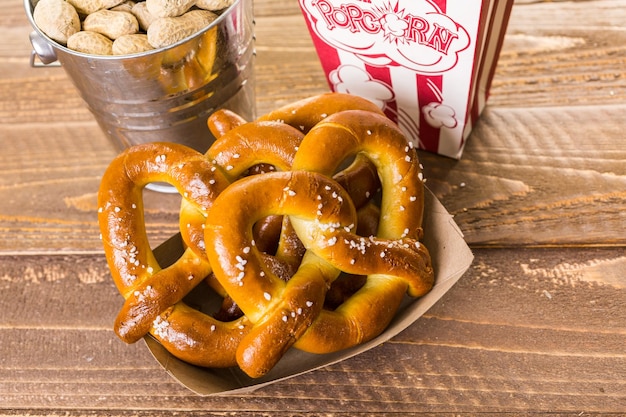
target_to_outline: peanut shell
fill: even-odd
[[[192,10],[179,17],[168,17],[156,19],[149,27],[147,33],[150,44],[155,48],[159,48],[173,44],[185,38],[190,36],[206,27],[218,17],[210,11],[202,10]]]
[[[100,33],[88,31],[80,31],[69,37],[67,44],[68,48],[83,53],[97,55],[112,55],[112,46],[113,42],[108,38]]]
[[[124,35],[118,38],[113,42],[112,51],[113,55],[122,55],[139,53],[147,51],[154,49],[153,48],[148,41],[147,35],[143,34],[131,34],[127,35]]]
[[[195,4],[196,0],[146,0],[147,8],[152,15],[156,17],[176,17],[185,14]]]
[[[121,36],[136,33],[139,31],[139,25],[137,20],[132,13],[122,11],[100,10],[87,16],[83,22],[83,30],[96,32],[106,36],[111,39],[114,40]]]
[[[69,37],[77,32],[81,30],[80,18],[75,8],[69,3],[63,0],[40,0],[35,7],[33,13],[34,22],[41,31],[53,40],[64,45],[67,43]]]
[[[235,0],[197,0],[195,6],[201,9],[212,11],[217,11],[225,9],[233,4]]]

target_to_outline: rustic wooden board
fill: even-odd
[[[626,220],[626,152],[622,141],[615,141],[626,129],[626,118],[621,116],[626,109],[624,105],[606,106],[554,108],[488,108],[471,136],[465,153],[460,161],[450,161],[428,154],[421,156],[426,172],[427,184],[455,217],[469,242],[476,245],[624,245]],[[585,120],[578,116],[585,113]]]
[[[626,130],[626,105],[602,106],[555,108],[489,108],[471,136],[463,158],[457,161],[425,153],[421,154],[428,186],[456,218],[470,245],[623,245],[626,241],[626,163],[626,148],[616,138]],[[2,147],[8,162],[0,166],[0,252],[62,250],[96,251],[100,249],[99,233],[95,222],[96,196],[101,174],[115,154],[94,123],[75,122],[70,124],[48,125],[44,132],[36,126],[3,126],[4,134],[24,137],[19,141],[10,141]],[[153,207],[148,227],[157,244],[176,232],[179,198],[146,192],[147,208]],[[601,133],[595,127],[605,121]],[[82,151],[74,149],[77,142],[81,143]],[[576,117],[583,111],[588,119]]]
[[[103,256],[0,256],[1,288],[0,301],[4,311],[0,331],[0,409],[23,409],[23,415],[33,409],[81,410],[82,416],[100,409],[112,410],[110,415],[125,415],[129,408],[165,415],[166,411],[205,410],[255,415],[280,410],[293,413],[395,413],[514,412],[546,410],[573,413],[621,412],[626,401],[626,356],[623,347],[626,343],[626,282],[622,272],[626,267],[626,257],[622,249],[478,249],[473,267],[426,315],[394,339],[353,359],[258,390],[251,394],[232,397],[199,397],[182,387],[159,368],[142,343],[129,346],[116,339],[110,327],[122,300],[109,279]]]

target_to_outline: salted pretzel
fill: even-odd
[[[103,176],[98,196],[98,215],[105,253],[115,284],[126,301],[115,323],[115,331],[120,338],[130,344],[149,332],[168,350],[180,358],[192,362],[196,357],[209,358],[212,366],[219,367],[235,365],[235,348],[249,328],[249,320],[244,316],[234,322],[221,322],[192,309],[181,301],[184,296],[203,280],[211,270],[211,265],[188,248],[174,265],[162,269],[156,260],[149,244],[144,222],[142,189],[149,183],[158,181],[172,184],[198,212],[207,214],[216,196],[231,183],[204,155],[181,145],[160,143],[135,146],[118,155],[110,164]]]
[[[271,170],[277,167],[284,171],[286,166],[266,164],[252,165],[251,161],[256,157],[261,160],[259,150],[254,150],[257,140],[266,140],[254,128],[270,123],[279,123],[289,125],[306,133],[319,121],[331,114],[348,109],[360,109],[382,114],[378,107],[370,101],[361,97],[335,93],[328,93],[304,99],[280,108],[259,118],[255,124],[246,124],[245,120],[236,113],[227,109],[218,110],[209,117],[207,126],[217,141],[207,152],[209,158],[221,157],[214,162],[222,167],[233,166],[234,157],[239,158],[252,150],[253,157],[248,157],[249,163],[239,166],[247,166],[250,173],[261,165],[268,165]],[[299,263],[302,256],[301,245],[296,243],[290,233],[282,229],[291,230],[288,223],[283,224],[281,216],[270,216],[256,223],[256,230],[267,237],[256,242],[267,245],[266,250],[277,254],[279,259],[289,263],[291,272]],[[336,175],[336,180],[347,189],[358,208],[364,205],[379,186],[377,174],[373,165],[364,159],[354,163]],[[184,225],[195,224],[187,221],[193,210],[188,210],[183,200],[183,211],[189,214],[181,214],[181,230],[185,230]],[[294,144],[292,155],[287,155],[284,148],[275,148],[283,157],[282,162],[293,159],[298,144]],[[188,226],[189,232],[194,232],[196,242],[204,248],[200,236],[201,228]],[[241,171],[227,173],[231,182],[245,174]],[[182,234],[186,242],[191,239]],[[228,136],[228,140],[220,139],[224,136]],[[228,133],[234,129],[237,134]],[[272,248],[271,242],[278,246]],[[260,167],[261,172],[267,167]],[[231,304],[227,308],[234,308]]]
[[[211,161],[215,170],[219,170],[229,184],[244,175],[248,169],[259,164],[266,164],[280,170],[289,170],[297,149],[303,137],[302,133],[288,125],[269,121],[234,124],[230,125],[206,152],[206,158]],[[193,248],[198,256],[206,258],[203,228],[206,213],[202,213],[190,205],[187,199],[183,199],[181,206],[180,225],[183,241],[189,246]]]
[[[302,171],[287,171],[247,177],[233,184],[216,199],[212,212],[228,211],[227,219],[221,216],[208,216],[205,228],[205,239],[214,243],[206,250],[217,278],[245,314],[255,325],[257,336],[238,349],[237,360],[239,367],[251,376],[258,377],[269,371],[283,354],[308,328],[320,313],[323,307],[326,290],[331,282],[339,275],[339,271],[310,252],[305,254],[295,274],[286,282],[266,267],[252,237],[252,228],[258,220],[270,214],[308,216],[309,220],[332,228],[339,223],[344,227],[354,227],[356,223],[356,211],[346,191],[336,182],[325,176]]]
[[[329,93],[305,99],[281,108],[259,118],[255,124],[247,124],[241,116],[227,109],[218,110],[209,117],[207,125],[211,132],[218,140],[209,150],[206,155],[213,159],[218,155],[220,160],[214,159],[215,163],[222,166],[233,166],[233,155],[238,158],[251,152],[252,157],[248,157],[250,163],[243,165],[249,167],[249,172],[259,168],[261,173],[267,167],[251,164],[260,151],[254,149],[258,140],[265,140],[255,129],[263,124],[274,123],[285,124],[306,132],[318,121],[331,114],[348,109],[360,109],[383,114],[371,101],[356,96]],[[258,245],[266,245],[263,252],[275,253],[285,269],[283,276],[290,276],[302,259],[303,251],[300,242],[295,240],[289,222],[282,222],[282,216],[269,216],[255,223],[256,235],[262,235],[266,238],[256,239]],[[336,174],[335,178],[349,193],[357,208],[364,206],[380,186],[375,168],[367,159],[357,159],[347,168]],[[219,314],[225,317],[232,317],[239,311],[229,297],[225,294],[225,306]],[[292,160],[299,142],[293,144],[293,155],[287,155],[284,148],[275,148],[284,157],[282,161]],[[230,176],[231,181],[245,174],[239,170]],[[278,169],[285,170],[286,166],[277,165]],[[181,227],[189,223],[182,219]],[[228,136],[230,140],[222,140],[223,136]],[[275,169],[274,165],[269,165],[269,169]],[[228,133],[234,129],[237,134]],[[196,233],[202,231],[196,226]],[[229,314],[228,309],[236,312]],[[213,281],[212,286],[217,289],[216,285]],[[222,294],[226,292],[217,290]],[[261,160],[259,155],[257,162]]]
[[[187,168],[193,170],[195,165],[192,159],[205,163],[198,155],[188,155],[183,152],[177,159],[172,156],[172,145],[165,145],[165,150],[157,144],[143,147],[136,147],[126,153],[111,164],[111,176],[121,175],[122,171],[137,172],[143,176],[134,179],[126,178],[128,194],[115,192],[115,201],[120,201],[114,206],[120,209],[129,206],[141,207],[141,190],[146,183],[158,181],[176,184],[183,197],[180,215],[181,234],[188,249],[181,260],[171,267],[144,279],[141,285],[132,287],[134,296],[126,296],[126,301],[116,320],[115,329],[121,339],[131,343],[139,339],[152,328],[152,333],[167,347],[162,330],[155,334],[154,328],[156,321],[160,321],[162,329],[164,320],[157,318],[170,307],[178,303],[197,283],[197,279],[184,281],[187,285],[177,285],[178,291],[162,291],[170,297],[161,297],[159,289],[168,280],[174,282],[179,275],[199,277],[208,275],[211,270],[205,255],[202,229],[208,208],[212,203],[212,197],[200,204],[189,195],[191,189],[199,184],[192,184],[193,177],[189,176],[177,184],[175,176]],[[234,123],[222,132],[222,138],[211,147],[205,157],[213,163],[197,171],[207,170],[210,175],[209,184],[219,180],[212,193],[202,193],[213,197],[229,184],[240,176],[250,167],[260,163],[272,164],[280,169],[288,169],[303,135],[286,124],[274,122]],[[164,165],[165,161],[178,164],[177,170],[165,171],[161,168],[151,171],[152,166],[147,163],[150,159],[143,152],[155,153],[154,160]],[[139,226],[143,221],[142,209],[137,209],[129,222]],[[149,247],[145,237],[132,246],[144,250]],[[151,258],[152,265],[142,262],[148,272],[159,271]],[[128,236],[145,235],[145,229],[129,231]],[[151,290],[152,297],[139,296],[141,288]],[[182,347],[172,347],[178,357],[183,356]],[[194,269],[179,270],[181,265],[195,265]],[[104,176],[102,184],[103,190],[108,185],[108,175]],[[138,262],[135,256],[127,256],[127,263]],[[212,359],[208,362],[203,359],[208,366],[217,366]],[[128,283],[119,284],[122,289],[131,287]],[[187,315],[190,310],[179,307],[176,311],[185,311]],[[216,323],[209,321],[208,328],[214,327]],[[213,286],[223,296],[228,295]],[[116,252],[112,251],[110,257],[116,257]],[[103,226],[103,230],[112,230],[107,226]],[[169,325],[171,333],[175,325]],[[109,208],[114,200],[109,200]]]
[[[238,346],[237,360],[240,367],[251,376],[260,376],[267,372],[292,345],[312,353],[328,353],[359,344],[380,334],[394,316],[406,292],[413,297],[424,295],[432,286],[434,279],[428,251],[420,244],[423,197],[423,187],[417,155],[398,128],[385,117],[366,111],[345,111],[329,116],[310,130],[300,145],[290,172],[248,178],[232,185],[217,198],[213,210],[231,207],[227,221],[209,215],[205,229],[205,239],[215,244],[206,251],[217,278],[254,325]],[[271,274],[258,259],[251,232],[254,222],[262,216],[276,213],[289,216],[295,230],[307,249],[302,262],[295,275],[286,283]],[[341,186],[330,179],[342,161],[355,154],[369,158],[376,167],[382,182],[382,216],[376,236],[360,237],[353,232],[357,222],[356,210],[349,196]],[[322,310],[326,290],[342,271],[350,274],[368,275],[364,286],[334,311]]]
[[[140,286],[131,286],[128,282],[121,285],[120,291],[133,287],[132,295],[122,292],[126,299],[124,306],[118,315],[115,326],[118,336],[129,343],[136,341],[149,331],[167,347],[171,345],[163,336],[165,327],[171,332],[176,326],[178,316],[165,320],[161,315],[174,305],[173,309],[187,315],[187,326],[180,326],[184,330],[189,324],[192,311],[180,301],[198,282],[198,278],[206,277],[211,271],[204,249],[202,226],[215,196],[250,167],[259,163],[272,164],[282,169],[289,169],[296,149],[302,138],[302,134],[290,126],[274,122],[260,122],[237,126],[231,129],[216,142],[204,156],[178,146],[161,144],[132,148],[111,164],[108,172],[118,177],[125,171],[133,172],[143,170],[138,178],[126,177],[124,187],[129,193],[119,193],[117,188],[109,189],[108,204],[104,207],[110,207],[114,198],[118,210],[114,210],[117,222],[121,207],[141,207],[141,190],[148,182],[161,181],[175,185],[183,197],[180,214],[181,234],[187,247],[183,257],[171,267],[154,276],[144,276]],[[223,333],[209,345],[225,351],[243,333],[245,318],[228,324],[205,317],[194,312],[194,318],[205,330],[196,332],[207,339],[208,329]],[[233,361],[215,361],[215,355],[190,355],[190,347],[173,346],[172,350],[176,356],[185,357],[187,361],[207,366],[231,366]],[[127,234],[141,237],[134,246],[147,253],[153,262],[144,228]],[[155,161],[161,163],[156,170],[150,170],[149,156],[137,157],[146,150],[156,152]],[[127,222],[139,225],[143,223],[143,212],[139,209],[130,213],[134,216]],[[204,192],[205,201],[199,202],[194,199],[197,187],[211,189],[211,193]],[[181,270],[181,265],[195,265],[194,273]],[[107,190],[109,176],[105,174],[101,188]],[[147,273],[157,271],[154,262],[146,268]],[[142,294],[146,288],[150,291],[150,298]],[[136,257],[128,257],[127,262],[137,262]],[[102,228],[111,231],[110,221]],[[179,176],[185,176],[185,181],[177,181]],[[226,295],[214,286],[220,295]],[[112,214],[103,208],[102,213]]]
[[[382,115],[384,114],[376,104],[362,97],[340,93],[325,93],[300,100],[290,104],[283,106],[260,117],[258,120],[263,121],[279,121],[283,123],[288,124],[306,133],[315,125],[330,115],[347,110],[363,110]]]
[[[291,126],[272,121],[244,123],[238,115],[228,111],[221,111],[209,118],[209,126],[215,128],[214,134],[219,137],[206,153],[206,157],[222,170],[229,181],[233,182],[249,173],[251,169],[261,166],[268,170],[289,170],[297,149],[304,135]],[[282,271],[283,276],[287,275],[300,260],[302,251],[300,242],[286,237],[289,232],[285,231],[282,235],[279,254],[276,258],[265,257],[264,262],[272,264],[272,269]],[[191,215],[198,221],[198,213],[183,200],[181,212],[181,231],[186,225],[183,241],[193,240],[202,253],[202,256],[206,258],[204,239],[204,216],[200,222],[190,220]],[[210,279],[209,283],[214,290],[224,298],[224,304],[216,317],[232,318],[238,316],[239,310],[230,297],[221,287],[217,281]],[[282,218],[265,218],[259,225],[256,235],[257,240],[268,245],[274,238],[265,226],[271,226],[276,223],[282,224]]]
[[[381,216],[376,236],[360,237],[347,230],[339,229],[330,237],[313,224],[295,217],[291,218],[293,225],[306,248],[344,272],[357,275],[367,275],[367,280],[362,288],[334,311],[324,310],[295,346],[316,353],[331,352],[358,344],[377,336],[390,323],[406,292],[413,297],[421,296],[430,290],[434,282],[434,274],[427,249],[419,240],[423,235],[422,223],[423,211],[423,184],[421,170],[416,151],[406,140],[399,128],[385,117],[362,111],[345,111],[328,117],[318,124],[304,137],[291,169],[332,175],[344,158],[354,154],[369,158],[376,166],[382,185]],[[312,151],[320,147],[331,150],[326,156]],[[242,342],[246,341],[254,333],[249,333]]]
[[[211,147],[205,156],[179,146],[168,144],[152,144],[131,148],[112,162],[102,181],[100,197],[102,201],[101,218],[102,230],[109,233],[103,238],[120,292],[127,298],[116,320],[115,329],[120,338],[130,344],[149,332],[174,354],[190,362],[206,366],[233,366],[234,355],[213,355],[210,350],[216,349],[223,353],[231,352],[245,329],[246,318],[227,323],[207,317],[182,303],[182,299],[203,278],[212,272],[204,251],[203,225],[214,197],[251,167],[263,162],[284,170],[289,168],[303,135],[290,126],[275,122],[257,122],[233,126]],[[143,222],[142,199],[141,191],[146,184],[157,181],[169,183],[176,186],[183,197],[180,215],[181,234],[187,248],[181,259],[169,268],[161,270],[150,251]],[[117,231],[122,231],[132,242],[118,247],[114,244]],[[289,239],[281,252],[286,253],[299,249],[293,239]],[[200,354],[190,346],[212,347]],[[141,267],[142,271],[125,274],[125,269],[137,269],[136,263]],[[221,296],[228,296],[217,286],[211,285]],[[189,345],[175,344],[174,340],[187,340]],[[284,265],[274,262],[272,268],[277,270]],[[193,336],[186,335],[190,328],[196,330]],[[209,337],[210,332],[220,337]],[[198,193],[205,199],[197,199]]]

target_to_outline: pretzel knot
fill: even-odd
[[[344,94],[326,94],[281,108],[249,123],[227,111],[216,112],[207,125],[217,140],[204,155],[180,145],[161,143],[141,145],[128,149],[113,160],[103,177],[99,193],[99,220],[107,260],[115,282],[125,301],[113,327],[120,338],[130,344],[149,333],[176,357],[196,365],[211,367],[238,366],[251,377],[264,376],[292,346],[311,353],[328,353],[360,344],[379,335],[390,323],[406,294],[412,297],[422,296],[432,288],[434,276],[427,248],[422,244],[423,184],[417,154],[398,128],[368,101]],[[142,188],[155,181],[171,183],[182,195],[179,224],[184,247],[183,255],[171,266],[161,268],[150,248],[143,216]],[[203,280],[237,312],[223,316],[205,314],[186,304],[184,298]]]
[[[420,242],[423,199],[423,187],[415,150],[408,145],[401,132],[385,117],[362,111],[345,111],[327,117],[308,133],[300,145],[290,172],[276,173],[246,178],[232,185],[217,197],[213,210],[228,213],[226,217],[208,216],[204,240],[213,242],[207,253],[219,281],[254,325],[238,346],[237,360],[240,367],[251,376],[261,376],[273,367],[290,346],[314,353],[327,353],[356,345],[379,335],[393,318],[406,291],[412,296],[421,296],[431,288],[434,279],[429,254]],[[378,236],[361,237],[355,234],[357,216],[355,207],[346,191],[330,178],[345,159],[356,155],[370,159],[377,168],[383,185],[381,205],[385,214],[379,224]],[[298,270],[286,283],[264,268],[252,237],[252,228],[256,221],[270,214],[287,215],[307,251]],[[326,290],[341,272],[367,276],[366,284],[335,311],[322,310]],[[319,149],[333,150],[321,153]]]

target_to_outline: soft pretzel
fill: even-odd
[[[244,124],[231,123],[228,129],[224,128],[223,133],[209,149],[206,154],[206,158],[212,162],[214,170],[219,170],[228,183],[232,182],[244,175],[249,168],[262,163],[269,165],[281,170],[289,170],[297,149],[303,137],[302,133],[288,125],[270,121],[268,122],[255,122]],[[188,199],[183,199],[181,204],[180,227],[183,241],[196,252],[199,257],[206,258],[203,227],[206,215],[190,205]]]
[[[331,236],[310,222],[291,216],[292,223],[306,248],[345,273],[369,276],[363,287],[353,296],[334,311],[325,310],[296,344],[300,348],[317,353],[329,352],[349,347],[377,336],[390,323],[405,293],[415,297],[423,295],[430,290],[435,280],[428,250],[418,241],[422,237],[423,195],[422,174],[415,149],[408,143],[399,128],[385,117],[362,111],[345,111],[328,117],[309,132],[301,144],[291,169],[331,175],[346,157],[356,154],[368,158],[376,165],[382,184],[381,216],[376,236],[360,237],[347,230],[339,229]],[[329,150],[324,156],[313,150],[321,148]],[[251,332],[242,342],[252,336]]]
[[[240,178],[252,169],[261,165],[283,171],[288,170],[304,135],[289,125],[278,121],[261,120],[247,124],[236,114],[227,110],[220,110],[209,118],[208,125],[215,136],[220,135],[205,155],[224,171],[224,175],[232,182]],[[266,247],[264,252],[275,254],[275,257],[264,257],[265,263],[272,263],[273,268],[285,279],[290,276],[300,263],[303,255],[302,245],[287,221],[283,222],[281,215],[257,221],[256,228],[259,243],[268,245],[274,240],[277,247],[273,249]],[[359,207],[365,204],[380,185],[374,167],[366,160],[360,160],[338,174],[337,179],[348,192]],[[181,215],[181,228],[184,241],[194,247],[205,251],[204,240],[202,236],[204,224],[199,224],[197,220],[202,219],[183,199]],[[338,109],[350,106],[354,108],[371,108],[371,103],[361,99],[343,100],[343,104]],[[237,314],[236,306],[231,303],[229,294],[220,288],[215,281],[211,281],[212,287],[225,297],[225,309],[230,309]],[[301,109],[306,110],[311,103],[304,103]],[[276,234],[273,238],[269,227],[273,227]],[[218,313],[226,317],[234,317],[224,314],[224,309]],[[196,221],[191,221],[190,216],[195,216]],[[321,105],[316,101],[315,106]]]
[[[325,176],[302,171],[287,171],[247,177],[233,184],[216,199],[212,212],[228,211],[227,219],[221,216],[208,216],[205,230],[205,239],[214,243],[206,250],[217,278],[245,314],[255,324],[256,334],[246,343],[241,343],[237,353],[238,364],[249,375],[259,377],[272,368],[282,355],[308,328],[322,310],[326,291],[330,283],[339,275],[339,271],[311,253],[306,253],[296,273],[286,282],[269,270],[261,260],[261,255],[252,237],[252,229],[257,220],[271,214],[301,216],[328,229],[339,227],[356,227],[356,211],[346,191],[334,181]]]
[[[300,145],[290,172],[248,178],[232,185],[216,199],[213,210],[230,209],[227,221],[209,215],[205,230],[206,240],[215,243],[207,252],[217,278],[254,325],[241,342],[237,352],[238,365],[251,376],[261,376],[270,369],[291,345],[310,352],[327,353],[353,346],[376,336],[389,324],[405,294],[420,296],[430,290],[434,279],[428,251],[420,244],[423,197],[423,187],[417,155],[397,127],[383,117],[366,111],[345,111],[330,116],[310,130]],[[379,223],[377,236],[359,237],[353,232],[357,222],[356,211],[349,194],[330,178],[343,160],[356,154],[370,159],[376,167],[382,182],[382,218]],[[287,215],[307,250],[299,270],[286,284],[264,268],[251,237],[253,224],[260,218],[270,214]],[[368,276],[362,288],[334,311],[322,310],[326,290],[342,271],[351,274]],[[299,286],[307,284],[306,295]]]
[[[251,175],[251,171],[256,170],[260,172],[278,170],[289,170],[303,134],[291,126],[271,121],[246,123],[235,113],[221,109],[210,117],[208,123],[214,134],[219,137],[206,153],[207,158],[220,167],[229,181],[233,182],[245,175]],[[263,218],[256,226],[256,240],[265,247],[266,251],[270,251],[270,245],[282,243],[279,248],[272,251],[276,258],[265,257],[264,261],[283,276],[288,275],[299,262],[303,251],[300,242],[286,236],[293,231],[282,230],[283,217]],[[183,210],[186,214],[181,214],[181,224],[187,224],[186,234],[195,235],[195,241],[200,244],[204,257],[206,257],[204,245],[204,217],[201,223],[186,221],[187,214],[194,214],[192,209],[183,202]],[[211,285],[225,300],[222,308],[215,317],[233,318],[239,316],[240,310],[226,291],[224,291],[216,280],[210,280]]]
[[[358,96],[340,93],[326,93],[300,100],[290,104],[283,106],[260,117],[258,120],[265,121],[269,120],[282,122],[290,125],[306,133],[315,125],[330,115],[347,110],[363,110],[382,115],[384,114],[378,106],[369,100]]]
[[[113,160],[103,176],[98,197],[98,215],[106,257],[116,286],[126,300],[115,324],[115,331],[121,339],[127,342],[134,342],[149,332],[172,353],[184,360],[192,362],[199,357],[209,366],[223,367],[236,365],[234,348],[250,326],[246,316],[232,322],[221,322],[188,307],[180,300],[195,286],[204,279],[211,270],[210,264],[189,249],[170,267],[162,269],[152,253],[144,225],[142,189],[150,182],[165,182],[175,186],[188,202],[200,213],[207,213],[217,195],[229,185],[229,181],[202,154],[181,145],[160,143],[153,143],[129,148]]]
[[[196,312],[181,302],[182,298],[212,271],[206,255],[203,231],[204,221],[216,195],[251,167],[259,163],[271,164],[282,169],[289,169],[303,134],[288,125],[275,122],[260,122],[243,125],[231,126],[204,156],[179,145],[158,143],[134,147],[123,153],[111,163],[102,180],[100,198],[102,203],[100,213],[101,228],[109,234],[103,237],[108,258],[119,288],[126,301],[116,320],[115,329],[120,338],[130,344],[149,332],[175,355],[192,363],[207,366],[231,366],[235,364],[232,346],[236,346],[241,335],[245,332],[248,321],[245,317],[226,323]],[[183,197],[180,216],[181,234],[187,248],[182,257],[171,267],[161,270],[150,250],[143,220],[142,188],[147,184],[156,181],[169,183],[175,186]],[[218,355],[200,354],[199,349],[209,353],[208,345],[222,352]],[[119,234],[126,236],[128,241],[119,246]],[[226,296],[219,287],[213,285],[220,295]],[[134,269],[132,274],[126,273],[126,269]],[[134,271],[138,264],[142,271]]]
[[[302,100],[272,112],[251,123],[247,123],[238,114],[226,109],[218,110],[210,116],[207,122],[209,129],[217,139],[206,154],[215,164],[225,169],[225,174],[231,182],[263,165],[260,171],[276,169],[285,171],[289,169],[303,136],[290,129],[289,126],[307,132],[319,119],[346,109],[360,109],[383,114],[371,101],[355,96],[344,94],[329,93]],[[368,201],[380,186],[375,168],[366,158],[356,161],[336,175],[336,179],[349,193],[358,209]],[[284,258],[298,249],[289,244],[290,249],[278,250],[279,254]],[[280,220],[279,216],[267,220],[273,223],[274,228]],[[283,232],[282,239],[283,245],[287,245],[287,236]],[[181,222],[181,230],[187,223],[184,218]],[[195,231],[197,237],[202,231],[196,227]],[[267,226],[260,223],[256,229],[261,229]]]
[[[217,140],[207,152],[207,156],[220,166],[228,169],[226,174],[232,182],[242,176],[247,168],[249,174],[257,170],[262,173],[273,169],[288,170],[303,136],[288,130],[289,126],[297,127],[308,132],[314,121],[328,115],[320,112],[324,107],[329,115],[346,109],[362,109],[379,112],[376,106],[369,101],[358,97],[339,94],[325,94],[320,96],[303,100],[278,110],[252,123],[246,123],[238,114],[226,109],[219,110],[211,115],[206,123]],[[282,277],[290,276],[301,261],[304,252],[300,242],[287,221],[283,222],[281,216],[269,216],[255,223],[256,242],[263,247],[262,252],[276,254],[274,266],[283,268]],[[366,159],[359,159],[343,170],[334,177],[348,192],[357,208],[365,205],[380,186],[375,167]],[[218,313],[224,317],[233,317],[239,314],[239,310],[225,291],[218,289],[219,285],[212,280],[212,286],[226,297],[224,308]],[[199,225],[191,227],[186,214],[181,214],[181,230],[187,225],[186,233],[194,232],[197,242],[204,241],[199,237],[202,230]],[[271,139],[272,152],[268,154],[267,144]],[[265,262],[273,262],[267,256]],[[283,125],[282,131],[277,129]],[[304,127],[299,123],[305,123]]]

